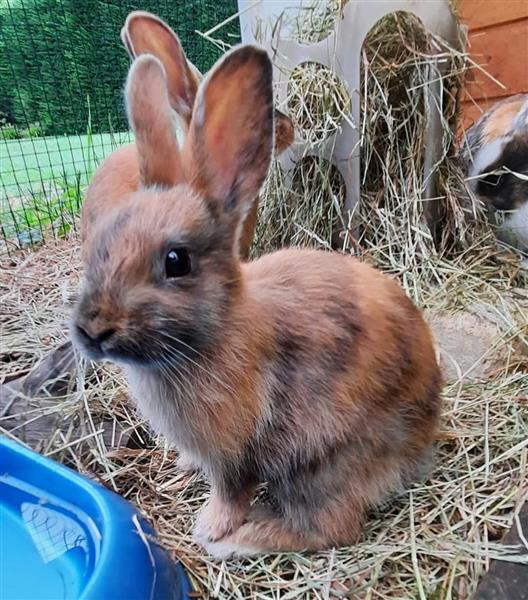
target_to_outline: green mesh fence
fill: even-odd
[[[198,34],[208,30],[237,12],[236,0],[147,0],[143,2],[107,0],[0,0],[0,239],[2,252],[58,236],[74,228],[84,189],[97,164],[116,147],[130,140],[124,107],[122,92],[129,61],[119,36],[127,14],[133,10],[145,10],[155,13],[168,22],[178,34],[190,59],[202,71],[208,70],[221,53],[221,43],[233,44],[240,40],[238,19],[231,20],[213,35],[220,41],[216,46]]]

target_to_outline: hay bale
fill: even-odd
[[[325,140],[339,129],[342,119],[349,114],[351,102],[349,91],[344,83],[337,74],[323,65],[308,61],[296,66],[292,71],[288,85],[288,112],[300,137],[312,145]]]
[[[277,161],[274,163],[262,193],[253,252],[254,256],[266,253],[271,248],[279,248],[291,246],[310,247],[331,249],[339,243],[338,232],[343,228],[342,211],[345,195],[345,185],[337,168],[328,161],[319,157],[308,155],[300,161],[289,176],[285,175]]]

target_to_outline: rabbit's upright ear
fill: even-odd
[[[274,117],[275,121],[274,132],[275,154],[278,156],[292,144],[294,140],[295,132],[294,126],[291,118],[277,109],[274,110]]]
[[[180,152],[173,122],[173,115],[169,102],[164,68],[157,58],[148,53],[135,59],[129,71],[126,88],[126,99],[129,122],[135,134],[141,182],[144,186],[158,185],[172,187],[183,180]]]
[[[514,135],[528,135],[528,95],[525,95],[522,103],[517,115],[514,120],[513,127],[513,131]]]
[[[212,209],[219,214],[235,215],[238,222],[244,217],[254,200],[268,172],[273,145],[272,65],[265,51],[252,46],[241,46],[225,55],[210,72],[199,88],[188,136],[184,148],[183,159],[186,178],[212,205]]]
[[[182,119],[187,126],[190,122],[192,111],[201,76],[198,70],[187,60],[179,39],[172,29],[158,17],[150,13],[141,11],[136,11],[129,14],[121,33],[122,40],[130,56],[134,58],[147,53],[156,56],[161,62],[165,69],[170,102],[172,107]]]

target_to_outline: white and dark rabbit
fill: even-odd
[[[269,551],[314,550],[357,542],[367,510],[422,473],[430,458],[440,412],[440,376],[430,332],[420,313],[396,282],[349,256],[315,250],[282,250],[246,264],[240,261],[239,246],[244,220],[268,172],[273,148],[274,124],[271,63],[264,50],[244,45],[226,54],[198,86],[183,147],[179,147],[171,123],[173,115],[167,73],[159,59],[149,53],[137,57],[130,70],[126,90],[129,120],[137,139],[133,153],[118,151],[101,165],[90,189],[92,220],[84,243],[85,281],[72,323],[72,338],[90,358],[111,360],[122,365],[135,403],[151,425],[201,466],[211,482],[211,498],[199,514],[194,535],[215,557],[240,556]],[[267,481],[274,506],[251,505],[256,485]]]
[[[497,228],[497,238],[528,254],[528,94],[520,94],[497,103],[478,120],[465,134],[462,149],[462,156],[465,162],[470,188],[485,204],[492,219]],[[528,259],[523,263],[528,265]]]

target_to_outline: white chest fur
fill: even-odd
[[[497,224],[497,237],[504,242],[525,252],[528,252],[528,202],[525,202],[521,207],[516,210],[505,212],[498,211],[495,215],[495,219]]]
[[[193,403],[189,393],[184,394],[181,386],[169,386],[159,376],[146,369],[139,369],[125,366],[125,373],[131,393],[143,418],[147,420],[156,433],[163,435],[169,443],[174,444],[179,448],[186,447],[189,443],[188,419],[186,417],[187,411],[182,410],[183,403],[188,404]]]

